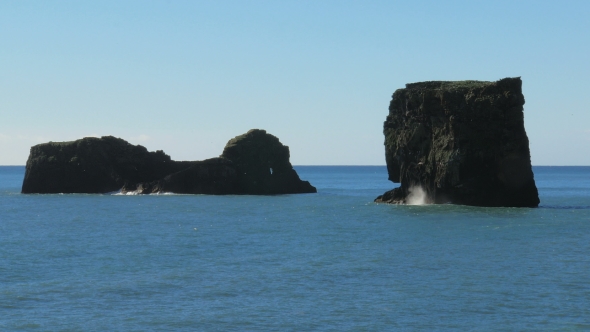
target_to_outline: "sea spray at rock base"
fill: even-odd
[[[289,148],[281,143],[278,138],[259,129],[252,129],[245,134],[235,137],[228,142],[221,156],[201,161],[174,161],[162,151],[148,152],[145,147],[132,145],[122,139],[109,136],[99,138],[89,137],[70,142],[40,144],[32,147],[27,163],[21,193],[107,193],[120,190],[124,193],[144,194],[169,192],[187,194],[248,194],[265,195],[307,193],[314,193],[318,191],[309,182],[301,180],[289,161],[290,155]]]
[[[410,205],[422,205],[431,204],[431,201],[424,190],[421,186],[411,186],[408,190],[409,194],[406,198],[406,200],[405,204]]]
[[[393,94],[384,128],[386,161],[390,180],[402,185],[377,197],[376,202],[406,204],[412,186],[419,186],[433,203],[448,203],[483,206],[537,207],[539,200],[530,161],[529,143],[524,126],[522,83],[521,78],[506,78],[495,82],[473,81],[460,81],[454,82],[436,81],[407,84],[405,89],[399,89]]]

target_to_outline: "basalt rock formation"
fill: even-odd
[[[199,161],[174,161],[162,151],[148,152],[145,147],[132,145],[121,139],[110,136],[98,138],[85,138],[70,142],[40,144],[32,147],[27,164],[21,193],[106,193],[120,190],[124,193],[159,193],[166,192],[192,194],[269,194],[316,193],[316,188],[301,180],[289,161],[289,148],[281,144],[278,139],[262,130],[254,129],[229,141],[220,157]]]
[[[384,127],[386,160],[389,179],[402,185],[376,198],[375,202],[406,204],[415,191],[423,191],[427,202],[434,203],[449,203],[480,206],[537,207],[539,200],[530,161],[529,143],[524,126],[522,83],[520,78],[506,78],[495,82],[471,81],[446,82],[436,81],[407,84],[405,89],[398,89],[393,95]]]
[[[122,192],[154,193],[165,192],[196,194],[250,194],[267,195],[297,193],[314,193],[318,191],[306,181],[301,180],[289,161],[290,155],[289,148],[280,143],[279,139],[263,130],[254,129],[232,139],[227,143],[220,157],[194,163],[192,166],[167,176],[157,181],[134,184],[128,184],[123,187]]]
[[[174,162],[163,151],[149,152],[142,146],[134,146],[121,139],[110,136],[99,138],[89,137],[71,142],[51,142],[32,146],[26,166],[26,170],[21,193],[105,193],[119,190],[127,182],[136,183],[144,181],[153,181],[172,173],[188,167],[190,163],[184,162]]]

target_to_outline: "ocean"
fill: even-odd
[[[20,190],[24,173],[23,166],[0,166],[0,331],[378,331],[401,330],[590,330],[590,167],[533,167],[541,201],[539,208],[486,208],[449,205],[398,206],[372,203],[377,196],[397,185],[388,181],[385,166],[295,166],[301,178],[317,186],[318,194],[267,196],[143,195],[21,195]]]

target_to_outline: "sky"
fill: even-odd
[[[31,145],[52,141],[69,141],[84,137],[112,135],[146,147],[149,151],[163,150],[175,160],[200,160],[220,155],[228,140],[253,128],[265,129],[290,147],[293,165],[385,165],[382,128],[393,92],[407,83],[434,80],[475,80],[494,81],[506,77],[522,77],[523,83],[525,126],[529,138],[532,165],[590,165],[590,1],[351,1],[341,0],[221,1],[123,1],[0,1],[0,165],[25,165]]]

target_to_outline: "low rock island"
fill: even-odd
[[[145,147],[131,144],[121,139],[110,136],[104,136],[100,138],[89,137],[70,142],[40,144],[32,147],[26,166],[26,171],[21,193],[104,193],[115,192],[147,194],[166,192],[188,194],[249,194],[264,195],[306,193],[314,193],[318,191],[309,182],[301,180],[289,161],[290,155],[288,147],[280,143],[279,139],[263,130],[254,129],[230,140],[225,147],[222,156],[201,161],[174,161],[162,151],[148,152]]]
[[[386,163],[390,180],[402,185],[377,197],[376,202],[407,204],[416,192],[423,192],[425,201],[429,203],[448,203],[479,206],[536,207],[540,203],[531,166],[529,144],[524,125],[522,83],[521,78],[506,78],[495,82],[473,81],[435,81],[407,84],[405,89],[398,89],[393,95],[384,127]]]

